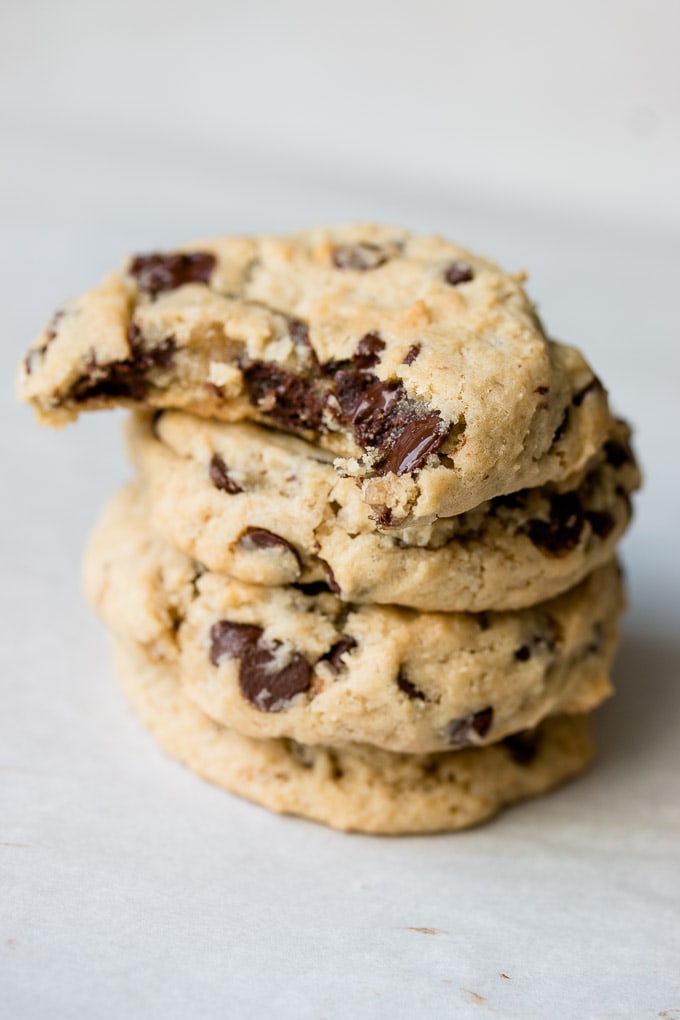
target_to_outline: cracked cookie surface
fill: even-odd
[[[580,586],[553,600],[515,612],[474,614],[420,613],[388,606],[360,606],[344,603],[328,591],[311,596],[293,587],[259,588],[202,570],[193,560],[151,535],[146,509],[135,490],[129,487],[112,500],[93,536],[86,559],[85,578],[89,598],[114,633],[144,646],[150,658],[176,666],[186,696],[214,719],[250,737],[288,737],[306,744],[341,745],[358,742],[397,752],[422,753],[496,742],[553,714],[587,712],[610,694],[609,673],[622,594],[619,571],[613,562],[594,572]]]
[[[605,391],[576,350],[548,341],[518,278],[440,238],[416,236],[395,228],[358,225],[345,228],[309,230],[286,237],[212,239],[182,251],[136,256],[92,291],[62,306],[24,358],[18,390],[47,424],[61,424],[85,409],[116,405],[172,408],[227,421],[253,419],[313,440],[334,453],[337,472],[354,477],[381,524],[398,526],[461,513],[494,496],[560,479],[581,468],[603,442],[610,424]]]
[[[514,609],[545,600],[575,585],[591,570],[609,560],[630,519],[630,495],[639,483],[639,474],[628,441],[630,432],[623,422],[613,422],[608,440],[584,469],[562,483],[500,496],[462,515],[411,528],[380,531],[352,478],[339,478],[322,451],[300,439],[247,423],[228,424],[201,420],[175,411],[152,416],[135,415],[128,424],[127,434],[130,457],[139,470],[152,526],[161,536],[214,571],[223,572],[248,583],[267,585],[327,585],[345,601],[403,605],[429,611],[470,611]]]

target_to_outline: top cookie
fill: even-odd
[[[557,480],[580,468],[604,441],[610,421],[604,389],[577,351],[548,341],[517,276],[504,274],[495,265],[437,237],[418,237],[394,228],[357,225],[348,228],[308,230],[283,238],[222,238],[168,254],[138,255],[94,289],[61,308],[27,354],[20,371],[19,394],[36,407],[40,420],[54,426],[75,418],[80,410],[117,405],[173,408],[228,421],[250,418],[300,435],[334,451],[338,471],[355,477],[383,527],[459,514],[496,495]]]

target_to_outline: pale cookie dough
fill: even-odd
[[[179,409],[222,420],[254,419],[312,439],[335,453],[337,471],[355,477],[380,523],[391,526],[461,513],[494,496],[561,479],[583,467],[605,440],[610,423],[605,391],[577,350],[548,341],[518,278],[501,272],[495,265],[437,237],[419,237],[395,228],[358,225],[345,228],[308,230],[283,238],[224,238],[203,242],[182,252],[136,256],[92,291],[62,306],[26,356],[20,370],[19,396],[34,405],[42,422],[56,425],[75,418],[80,410],[118,405]]]
[[[138,646],[116,642],[115,655],[116,671],[133,708],[164,750],[204,778],[273,811],[297,815],[341,829],[378,834],[406,834],[459,830],[482,822],[513,802],[543,793],[581,772],[592,762],[593,745],[587,716],[554,717],[544,721],[536,730],[513,736],[499,745],[423,756],[395,754],[360,745],[344,748],[308,747],[285,739],[257,740],[242,736],[208,718],[185,695],[172,666],[155,662]]]
[[[134,415],[127,428],[129,453],[141,476],[152,527],[170,543],[186,552],[212,571],[223,572],[250,584],[273,585],[325,583],[346,602],[399,604],[427,611],[472,611],[522,608],[554,596],[577,584],[587,573],[609,560],[630,519],[630,494],[639,485],[639,473],[629,445],[629,430],[623,422],[614,422],[607,442],[583,470],[561,483],[498,497],[469,512],[416,527],[379,531],[352,478],[339,478],[320,450],[300,439],[247,423],[230,424],[201,420],[176,411],[151,416]]]
[[[421,753],[495,742],[552,714],[587,712],[610,694],[609,670],[615,645],[622,592],[618,567],[612,563],[592,573],[580,586],[553,600],[515,612],[479,614],[434,614],[382,606],[353,606],[326,592],[311,597],[295,588],[255,587],[201,570],[193,560],[154,537],[148,526],[146,508],[131,487],[113,499],[93,535],[86,558],[85,585],[90,600],[115,634],[143,645],[152,659],[177,665],[185,693],[207,714],[243,734],[255,737],[288,737],[306,744],[366,743],[396,752]]]

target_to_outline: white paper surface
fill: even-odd
[[[318,1018],[423,1017],[680,1018],[680,680],[678,416],[680,365],[677,307],[680,267],[678,235],[644,227],[466,202],[464,196],[355,185],[241,164],[237,155],[199,165],[183,151],[163,151],[128,138],[36,136],[16,130],[7,141],[9,187],[1,195],[3,316],[2,515],[0,786],[0,1015],[8,1017]],[[278,817],[209,786],[163,756],[126,707],[112,677],[103,630],[80,597],[78,557],[96,511],[126,475],[116,415],[93,415],[59,433],[41,430],[9,392],[17,361],[30,338],[62,298],[91,284],[127,251],[154,248],[217,232],[268,229],[369,216],[447,234],[513,268],[531,268],[530,289],[550,330],[584,348],[623,413],[634,421],[646,482],[624,553],[633,592],[616,673],[617,696],[598,714],[600,761],[587,776],[554,794],[511,810],[484,828],[459,835],[394,839],[342,835],[304,821]]]

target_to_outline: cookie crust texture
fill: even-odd
[[[114,656],[117,674],[131,705],[163,749],[205,779],[273,811],[301,816],[339,829],[377,834],[410,834],[460,830],[485,821],[513,802],[541,794],[582,772],[591,762],[594,754],[588,716],[550,717],[537,730],[504,744],[431,755],[399,755],[356,744],[345,748],[308,747],[285,739],[257,740],[240,735],[208,718],[185,694],[173,668],[153,661],[139,645],[115,641]]]
[[[446,612],[516,609],[543,601],[567,590],[610,559],[630,519],[630,496],[639,483],[639,474],[629,443],[629,430],[623,422],[614,420],[608,440],[581,471],[559,483],[498,497],[462,515],[404,529],[379,529],[352,478],[340,478],[319,449],[296,437],[270,431],[249,423],[228,424],[202,420],[181,413],[170,412],[154,416],[133,415],[126,430],[130,458],[140,474],[152,526],[160,536],[213,571],[256,585],[327,584],[343,601],[402,605],[420,610]]]
[[[577,350],[548,340],[517,275],[504,274],[496,265],[442,239],[416,236],[399,229],[362,224],[344,228],[307,230],[285,237],[211,239],[171,253],[136,256],[83,297],[64,303],[23,360],[19,380],[20,397],[33,404],[42,422],[56,426],[76,417],[81,410],[118,405],[174,409],[226,421],[255,420],[312,440],[332,453],[337,473],[355,478],[365,500],[382,526],[401,526],[462,513],[497,495],[561,480],[582,469],[606,439],[611,423],[605,391]]]
[[[85,586],[90,600],[116,636],[143,646],[150,659],[177,670],[184,692],[205,714],[242,734],[257,738],[287,737],[308,745],[369,744],[394,752],[419,754],[494,743],[553,714],[588,712],[610,694],[609,672],[616,641],[622,590],[618,568],[612,562],[592,573],[581,585],[556,599],[516,612],[477,614],[434,614],[380,606],[353,606],[326,592],[309,596],[295,587],[258,588],[203,570],[191,559],[154,537],[148,528],[146,508],[132,486],[112,499],[93,535],[85,561]]]

